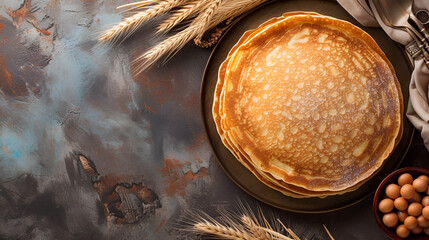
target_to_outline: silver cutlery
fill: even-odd
[[[423,24],[428,24],[429,22],[429,11],[423,9],[416,11],[416,16],[422,23]]]
[[[398,6],[402,6],[408,15],[409,13],[409,19],[410,19],[417,25],[419,29],[424,35],[426,39],[429,39],[429,34],[426,30],[422,23],[414,14],[412,9],[414,0],[383,0],[385,1],[389,4],[390,3],[392,4],[392,8],[395,8],[397,3]]]
[[[409,16],[401,6],[402,5],[395,3],[398,1],[384,0],[374,0],[371,2],[373,2],[377,10],[378,13],[383,12],[383,13],[393,26],[403,26],[409,28],[423,43],[425,45],[426,40],[422,34],[418,31],[408,22]]]
[[[385,25],[392,28],[400,30],[405,31],[411,36],[416,43],[419,50],[416,54],[422,54],[426,65],[429,69],[429,45],[425,38],[415,29],[406,21],[404,23],[404,18],[398,19],[393,18],[393,16],[389,14],[391,9],[389,11],[385,11],[383,7],[378,0],[369,0],[370,7],[378,12],[378,14]]]

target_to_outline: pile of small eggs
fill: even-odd
[[[411,234],[420,234],[423,232],[429,236],[429,177],[425,175],[421,175],[415,179],[408,173],[404,173],[399,176],[397,183],[392,183],[387,186],[385,190],[385,198],[379,202],[378,206],[379,210],[382,214],[382,222],[389,228],[396,229],[396,233],[399,237],[404,238],[408,237]]]

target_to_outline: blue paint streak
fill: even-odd
[[[43,70],[46,74],[46,81],[40,99],[30,95],[26,101],[20,102],[0,97],[0,108],[8,113],[6,118],[0,119],[0,177],[10,177],[23,172],[38,173],[63,169],[63,159],[66,154],[75,148],[65,138],[60,121],[64,119],[65,110],[72,108],[79,108],[80,114],[79,126],[89,134],[97,137],[106,149],[120,149],[125,143],[119,137],[125,139],[126,135],[131,143],[139,142],[141,146],[149,134],[137,124],[132,124],[130,116],[119,111],[103,106],[94,106],[89,102],[88,89],[94,83],[96,75],[107,71],[103,67],[106,61],[106,54],[108,47],[100,46],[90,49],[82,47],[82,43],[93,39],[105,28],[121,20],[121,15],[112,8],[112,13],[95,13],[92,25],[88,28],[76,24],[80,21],[79,16],[88,17],[86,13],[64,12],[55,19],[57,35],[49,64]],[[75,6],[65,3],[60,5],[63,10],[83,10]],[[134,108],[138,110],[138,106],[134,99],[130,100],[129,109]],[[130,84],[129,93],[138,90],[138,84]],[[145,151],[146,147],[137,147],[135,151]]]
[[[93,18],[96,19],[100,19],[99,23],[98,24],[104,28],[106,28],[106,29],[115,24],[121,21],[121,15],[117,13],[99,13]]]
[[[15,133],[11,133],[1,139],[0,140],[0,145],[2,146],[2,150],[4,154],[0,157],[6,157],[8,156],[14,159],[19,159],[21,158],[23,154],[21,142],[22,142],[22,139],[18,137]],[[7,152],[4,151],[7,150]]]
[[[6,128],[1,128],[0,141],[0,163],[6,167],[10,168],[7,177],[10,177],[19,172],[24,171],[29,171],[35,167],[35,161],[32,161],[32,153],[37,149],[37,145],[35,141],[36,138],[32,131],[26,131],[22,133]]]

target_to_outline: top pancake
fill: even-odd
[[[217,86],[213,111],[219,133],[223,139],[227,136],[234,144],[225,145],[233,152],[242,151],[249,161],[261,171],[269,173],[277,179],[311,191],[341,191],[357,184],[367,178],[378,169],[393,149],[395,141],[400,134],[402,98],[397,80],[392,67],[383,53],[369,35],[360,29],[347,22],[324,16],[311,14],[289,14],[269,21],[250,33],[246,33],[232,50],[221,68],[219,76],[223,83]],[[241,146],[232,149],[231,145]]]

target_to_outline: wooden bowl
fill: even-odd
[[[398,184],[397,181],[399,176],[404,173],[410,173],[413,177],[413,179],[417,178],[418,176],[423,175],[429,176],[429,170],[424,168],[414,167],[408,167],[400,169],[395,171],[390,174],[381,182],[376,191],[374,196],[373,203],[373,213],[375,218],[378,225],[387,235],[393,239],[403,239],[397,236],[396,232],[396,228],[389,228],[383,224],[382,219],[383,213],[379,212],[378,206],[379,202],[385,197],[385,189],[390,183],[394,183]],[[422,233],[418,235],[411,233],[408,237],[404,239],[417,240],[424,240],[424,239],[428,240],[429,236]]]

